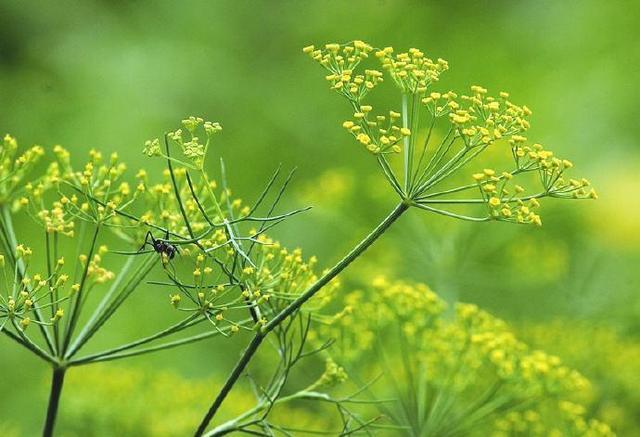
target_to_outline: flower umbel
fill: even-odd
[[[565,175],[573,165],[569,160],[559,158],[539,144],[530,142],[525,135],[530,126],[531,110],[526,106],[513,103],[505,91],[492,97],[484,87],[473,85],[470,93],[460,96],[456,92],[434,90],[442,74],[450,68],[444,59],[433,60],[415,47],[406,52],[396,54],[392,47],[376,49],[361,41],[344,44],[328,44],[321,48],[309,46],[302,50],[330,73],[327,77],[333,89],[347,100],[354,111],[354,118],[343,123],[343,127],[375,157],[386,179],[401,198],[414,207],[455,218],[473,221],[502,221],[523,224],[543,224],[539,214],[535,211],[541,198],[596,199],[597,194],[586,179],[572,179]],[[382,115],[372,116],[372,107],[364,101],[371,90],[383,80],[383,73],[363,66],[373,52],[382,68],[400,92],[402,111],[385,111]],[[472,175],[476,184],[461,183],[459,175],[475,165],[484,151],[505,149],[509,150],[514,166],[498,172],[490,169]],[[524,181],[537,180],[539,188],[528,188],[531,193],[524,194]],[[392,154],[401,154],[404,159],[399,171]],[[475,205],[485,205],[474,213],[466,212]],[[463,196],[478,188],[478,196]]]
[[[398,425],[408,428],[411,435],[448,435],[453,433],[487,435],[512,435],[508,431],[523,431],[522,424],[535,435],[554,435],[554,430],[575,429],[577,435],[590,430],[594,436],[614,436],[607,425],[587,418],[581,401],[591,388],[588,381],[579,373],[563,364],[559,358],[531,348],[519,341],[505,322],[471,304],[457,303],[454,308],[454,316],[449,318],[444,301],[426,286],[399,281],[392,282],[382,277],[375,280],[369,292],[357,291],[344,296],[345,309],[318,330],[325,336],[335,336],[343,359],[353,368],[383,373],[391,382],[376,396],[399,399],[388,411]],[[372,353],[380,359],[371,360]]]

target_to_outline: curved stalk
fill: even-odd
[[[297,298],[286,307],[259,331],[256,334],[245,350],[198,427],[195,433],[196,437],[204,435],[206,429],[229,393],[257,351],[265,337],[289,316],[293,314],[306,302],[355,260],[385,232],[411,205],[407,202],[403,201],[395,207],[387,217],[369,234],[354,247],[348,254]]]

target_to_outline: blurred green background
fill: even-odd
[[[639,146],[640,2],[636,1],[358,1],[137,1],[31,2],[0,0],[0,132],[15,135],[22,146],[61,144],[80,155],[94,147],[106,152],[117,151],[131,167],[151,167],[140,152],[144,141],[174,127],[188,114],[223,123],[224,131],[214,150],[225,157],[234,191],[250,200],[278,164],[299,169],[287,206],[314,205],[314,209],[275,234],[286,244],[319,256],[322,265],[330,265],[384,215],[394,200],[372,161],[339,126],[350,110],[325,84],[322,71],[300,52],[305,44],[362,39],[375,46],[420,47],[428,56],[447,58],[451,67],[437,87],[463,91],[473,84],[510,92],[514,102],[527,104],[534,112],[530,136],[574,161],[577,174],[589,177],[600,194],[598,202],[544,202],[542,229],[494,224],[471,225],[425,214],[411,214],[343,277],[348,288],[374,272],[425,282],[446,299],[476,303],[512,324],[534,345],[550,349],[596,381],[612,413],[602,413],[615,424],[618,410],[639,421],[640,362],[628,361],[608,368],[618,349],[640,348],[640,150]],[[0,351],[0,420],[31,434],[40,427],[47,388],[46,367],[1,338]],[[235,354],[219,352],[227,344],[211,342],[128,361],[128,366],[170,371],[187,378],[207,378],[227,372]],[[175,316],[162,295],[156,303],[152,291],[134,298],[151,309],[142,321],[134,309],[123,311],[103,345],[161,325]],[[585,335],[608,332],[607,347],[585,341]],[[557,347],[556,338],[585,343],[580,351]],[[543,333],[530,327],[549,326]]]

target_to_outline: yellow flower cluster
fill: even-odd
[[[640,359],[640,343],[637,338],[630,338],[623,335],[614,327],[603,323],[594,324],[573,319],[566,319],[519,327],[520,335],[536,347],[560,354],[564,360],[583,369],[593,386],[594,395],[587,400],[587,409],[594,412],[613,427],[620,436],[633,435],[640,427],[640,418],[637,414],[640,408],[640,380],[637,376]],[[592,354],[595,349],[598,354]]]
[[[204,208],[210,220],[219,223],[226,219],[230,219],[227,204],[230,208],[230,212],[237,218],[246,216],[250,209],[242,203],[241,199],[232,199],[230,190],[215,192],[218,187],[216,181],[192,180],[194,192],[198,198],[198,203],[194,198],[187,180],[187,168],[178,166],[173,172],[180,197],[192,231],[202,236],[198,243],[205,249],[211,249],[217,247],[224,248],[230,256],[234,253],[233,246],[229,245],[227,235],[223,228],[210,229],[210,225],[201,213],[200,206]],[[146,171],[140,170],[136,176],[138,181],[136,190],[140,193],[141,202],[145,212],[141,215],[141,219],[137,240],[142,241],[148,225],[156,225],[181,235],[189,234],[181,212],[178,208],[169,170],[163,171],[161,183],[150,183]],[[212,205],[225,205],[224,210],[220,211]]]
[[[366,297],[364,291],[355,291],[346,295],[344,299],[344,309],[328,320],[329,324],[320,327],[318,337],[323,338],[339,338],[339,344],[343,354],[349,359],[353,359],[374,346],[376,337],[376,329],[392,326],[397,326],[411,338],[417,333],[438,320],[446,308],[446,303],[424,284],[412,284],[399,281],[391,283],[382,277],[374,279],[373,286],[373,293],[369,293]],[[342,332],[350,334],[342,336]]]
[[[191,116],[186,119],[182,120],[182,125],[186,132],[186,136],[182,128],[167,134],[167,140],[171,141],[180,149],[182,156],[178,158],[167,155],[168,151],[163,150],[158,138],[146,141],[143,149],[143,153],[150,157],[157,156],[169,158],[178,163],[194,169],[203,169],[204,162],[212,137],[222,131],[222,126],[217,122],[206,121],[200,117]],[[206,141],[202,142],[199,136],[199,132],[205,135]]]
[[[171,184],[170,174],[168,170],[162,171],[162,181],[157,183],[151,184],[148,179],[148,175],[145,170],[141,170],[136,174],[137,184],[136,191],[138,192],[146,211],[141,216],[142,224],[138,240],[143,240],[146,227],[143,225],[153,224],[160,225],[167,229],[178,232],[184,231],[181,214],[176,208],[173,188]],[[185,172],[184,168],[175,168],[174,174],[181,187],[181,194],[188,194],[185,190]],[[204,227],[202,218],[193,222],[199,227]],[[191,212],[193,208],[189,205],[187,211]],[[190,218],[195,218],[196,214],[190,214]]]
[[[521,186],[516,184],[513,188],[509,185],[513,178],[513,174],[509,172],[504,172],[497,177],[495,170],[491,169],[484,169],[483,172],[474,174],[473,177],[477,184],[482,197],[486,202],[488,208],[489,216],[496,220],[507,221],[520,224],[534,224],[539,226],[543,225],[540,217],[535,211],[540,205],[538,198],[543,196],[540,194],[528,197],[521,194],[526,190]]]
[[[395,84],[401,89],[403,93],[420,94],[424,94],[432,83],[438,81],[440,74],[449,69],[448,64],[444,59],[438,59],[435,61],[425,56],[423,52],[415,48],[411,48],[409,51],[393,55],[394,51],[393,47],[387,47],[375,53],[376,57],[381,61],[383,69],[388,71]]]
[[[67,274],[62,274],[62,269],[64,265],[64,257],[57,260],[50,276],[43,275],[39,273],[29,274],[30,261],[33,255],[32,249],[19,243],[12,257],[23,262],[24,271],[21,275],[21,279],[15,280],[13,268],[9,273],[4,254],[0,256],[0,278],[4,279],[3,289],[8,290],[6,295],[0,294],[0,330],[7,323],[19,324],[20,328],[24,330],[32,323],[44,323],[34,312],[36,307],[51,309],[51,324],[58,321],[64,316],[64,310],[58,307],[59,303],[67,299],[69,292],[63,291],[69,279]],[[51,296],[55,296],[55,302],[51,305],[49,301]]]
[[[343,127],[349,131],[355,138],[360,143],[370,152],[374,154],[398,153],[401,151],[400,142],[411,134],[409,129],[398,126],[397,121],[402,115],[394,111],[390,111],[388,117],[383,115],[371,116],[372,106],[368,105],[362,105],[357,112],[353,113],[354,121],[349,120],[343,123]]]
[[[314,256],[305,261],[301,249],[290,250],[255,229],[251,229],[248,234],[257,236],[252,240],[255,246],[252,252],[252,262],[237,273],[240,283],[230,284],[208,285],[219,275],[212,275],[216,266],[210,257],[203,255],[201,251],[193,251],[194,263],[189,288],[196,295],[197,306],[194,310],[206,313],[213,323],[227,321],[236,324],[228,319],[226,314],[235,309],[245,309],[239,314],[245,318],[247,304],[260,308],[263,314],[269,314],[285,306],[317,280],[318,276],[314,270],[317,260]],[[206,253],[216,253],[217,262],[231,262],[241,260],[236,247],[232,245],[226,232],[221,229],[217,229],[209,235],[200,239],[199,243]],[[330,303],[339,285],[339,281],[335,278],[309,301],[304,310],[316,311]],[[170,298],[171,304],[177,307],[183,303],[180,294],[171,294]],[[243,209],[241,201],[237,200],[234,207],[239,210]],[[259,322],[263,324],[268,320],[264,319]],[[180,256],[183,261],[188,256]]]
[[[508,100],[509,94],[505,92],[500,92],[498,97],[488,96],[488,90],[478,85],[471,87],[472,95],[462,95],[459,101],[456,93],[449,91],[444,93],[432,92],[427,96],[421,99],[422,104],[427,108],[432,117],[438,118],[447,115],[452,127],[463,140],[466,147],[487,146],[501,139],[508,139],[518,135],[528,130],[530,126],[529,118],[532,111],[526,106],[519,106]]]
[[[406,368],[395,366],[386,369],[396,380],[414,374],[412,381],[402,382],[415,384],[416,375],[420,375],[427,391],[443,397],[451,396],[453,411],[473,411],[486,408],[485,414],[495,421],[493,431],[499,431],[509,423],[510,413],[522,414],[518,406],[526,401],[530,411],[526,417],[536,417],[551,428],[574,422],[562,415],[558,415],[549,403],[582,399],[590,387],[588,381],[578,372],[562,364],[559,358],[530,348],[516,338],[505,322],[470,304],[455,304],[455,317],[448,317],[445,302],[424,285],[390,281],[379,277],[368,294],[360,290],[345,297],[345,309],[319,329],[319,337],[335,336],[344,359],[355,365],[367,365],[359,362],[362,352],[373,349],[378,350],[392,362],[405,363]],[[609,428],[597,421],[584,421],[587,428],[602,431]],[[451,413],[451,427],[455,425],[456,415]],[[470,425],[481,426],[482,420]],[[386,393],[387,396],[397,396],[397,393]],[[413,400],[405,399],[408,404]]]
[[[54,202],[50,210],[44,208],[37,212],[37,216],[43,224],[47,233],[56,233],[70,237],[74,236],[75,223],[72,216],[69,214],[64,205],[70,202],[77,203],[77,196],[73,195],[71,199],[64,196],[58,201]]]
[[[162,156],[162,152],[159,139],[155,138],[155,139],[145,141],[143,151],[144,154],[150,157],[158,156]]]
[[[388,119],[385,115],[372,116],[372,105],[363,103],[364,94],[356,87],[349,91],[352,77],[359,77],[360,64],[374,49],[359,41],[358,46],[367,48],[357,52],[361,55],[345,59],[342,50],[355,51],[355,43],[346,45],[328,44],[323,50],[310,46],[303,50],[332,73],[326,78],[348,101],[354,113],[353,119],[344,122],[343,127],[370,152],[376,155],[381,170],[387,180],[401,198],[413,200],[418,208],[456,218],[474,221],[498,220],[508,222],[542,225],[542,220],[535,210],[541,197],[583,198],[598,198],[586,179],[564,179],[563,172],[572,166],[571,161],[559,159],[538,144],[528,145],[525,134],[529,129],[532,112],[527,106],[514,104],[506,91],[492,97],[486,88],[477,85],[471,86],[471,93],[459,97],[454,91],[442,92],[429,89],[448,68],[448,63],[441,59],[434,61],[415,48],[395,55],[392,46],[374,52],[382,64],[382,68],[402,92],[402,113],[390,111]],[[474,188],[474,184],[438,189],[434,187],[453,180],[456,173],[462,169],[490,146],[499,142],[511,147],[516,167],[500,175],[479,173],[474,176],[480,189],[481,199],[458,198],[455,194]],[[523,187],[516,185],[513,193],[504,186],[514,175],[538,171],[544,191],[520,197]],[[480,217],[448,209],[457,204],[485,204],[487,213]],[[386,154],[403,152],[404,161],[400,175]],[[373,89],[373,81],[367,89]]]
[[[246,298],[256,299],[259,304],[269,299],[269,295],[263,295],[257,290],[253,293],[242,291],[242,287],[237,284],[224,284],[210,285],[217,278],[213,275],[212,260],[201,253],[194,254],[194,266],[192,272],[192,283],[187,286],[192,291],[186,294],[184,290],[185,283],[179,288],[189,300],[194,303],[195,307],[190,309],[182,307],[183,295],[177,293],[169,295],[169,302],[175,307],[185,311],[194,311],[202,314],[219,330],[226,326],[231,334],[238,332],[242,326],[241,322],[234,321],[233,310],[241,309],[245,310],[247,306]],[[247,314],[243,310],[238,318],[246,318]],[[183,260],[189,256],[182,256]]]
[[[581,436],[590,437],[614,437],[615,435],[609,425],[598,420],[585,418],[586,412],[584,406],[568,401],[561,401],[557,402],[551,402],[545,413],[556,416],[556,421],[550,424],[539,411],[528,409],[521,411],[512,411],[494,422],[494,437],[506,437],[516,435],[525,435],[545,437]]]
[[[573,163],[568,160],[559,158],[551,151],[546,149],[540,144],[527,145],[525,137],[521,137],[512,143],[513,153],[517,168],[530,171],[537,170],[540,175],[544,188],[551,196],[558,197],[580,199],[587,199],[585,198],[597,199],[597,192],[591,186],[590,182],[584,178],[578,180],[572,178],[566,179],[564,174],[566,170],[573,168]]]
[[[261,235],[258,239],[260,243],[256,264],[258,268],[246,279],[250,288],[260,290],[275,299],[268,301],[270,305],[275,305],[277,309],[288,304],[291,299],[305,291],[310,285],[317,281],[318,276],[314,269],[317,263],[317,258],[313,256],[305,261],[301,249],[289,250],[267,236]],[[327,305],[333,298],[339,286],[339,281],[334,279],[310,300],[304,309],[310,311],[316,311]]]
[[[102,261],[102,257],[109,251],[106,246],[103,245],[98,248],[98,253],[94,254],[90,261],[88,260],[86,255],[80,255],[79,260],[82,266],[86,266],[87,260],[89,263],[87,270],[87,279],[91,281],[92,283],[101,284],[114,279],[115,275],[113,272],[108,270],[101,265]]]
[[[532,223],[538,225],[542,224],[541,217],[534,211],[540,206],[539,199],[543,197],[555,197],[579,199],[597,199],[597,194],[587,179],[565,179],[564,175],[566,170],[570,169],[574,166],[570,161],[555,157],[553,152],[545,149],[541,144],[526,145],[526,138],[515,134],[510,141],[517,169],[511,172],[502,172],[499,176],[494,169],[485,169],[481,172],[473,175],[481,194],[487,205],[490,217],[496,220],[507,221],[522,224]],[[514,175],[527,172],[537,172],[542,183],[542,191],[528,195],[523,195],[525,188],[516,184],[511,186]]]
[[[441,117],[456,111],[460,108],[460,103],[456,100],[458,96],[455,92],[451,91],[443,93],[433,91],[427,96],[421,99],[421,103],[426,107],[433,117]]]
[[[344,368],[340,366],[332,359],[328,358],[325,362],[325,370],[318,380],[307,388],[306,391],[311,391],[324,388],[330,388],[340,384],[347,380],[348,376]]]
[[[231,235],[239,230],[240,220],[250,214],[250,208],[239,199],[231,197],[230,189],[219,190],[216,182],[200,178],[192,182],[191,189],[187,181],[185,167],[174,168],[174,176],[191,230],[198,235],[197,248],[190,244],[179,245],[180,257],[174,262],[192,263],[190,278],[179,282],[188,288],[169,295],[170,304],[181,310],[199,312],[207,316],[214,325],[220,326],[221,322],[230,322],[232,332],[237,332],[243,325],[237,320],[246,318],[248,307],[260,309],[262,314],[269,315],[277,308],[283,307],[319,278],[313,269],[317,261],[314,257],[305,261],[300,249],[288,250],[259,230],[251,227],[242,235]],[[182,213],[177,206],[170,173],[164,171],[162,183],[151,184],[145,171],[137,173],[139,196],[146,208],[136,231],[136,239],[142,241],[149,224],[159,226],[179,235],[189,235]],[[311,300],[310,307],[318,308],[329,302],[338,283],[334,281]],[[220,263],[231,267],[235,265],[234,280],[229,283],[221,283]],[[220,223],[235,221],[233,226],[212,226],[204,217],[200,208],[205,210],[210,220]],[[250,262],[244,255],[252,245]],[[223,206],[221,210],[214,208],[215,204]],[[179,238],[169,237],[179,244]],[[259,323],[264,324],[267,320],[263,318]]]
[[[66,227],[73,229],[72,220],[81,220],[91,222],[102,222],[109,221],[115,224],[121,223],[121,219],[115,211],[124,209],[132,203],[138,193],[132,191],[128,182],[123,179],[127,166],[120,161],[117,153],[112,153],[106,160],[101,152],[92,149],[89,153],[89,158],[81,170],[75,170],[71,164],[69,152],[61,146],[55,146],[54,150],[57,160],[49,169],[44,185],[35,187],[30,193],[31,203],[39,209],[36,213],[48,229],[61,229],[60,224],[64,223]],[[43,187],[48,188],[55,187],[66,192],[55,202],[50,210],[46,208],[42,196]]]
[[[360,101],[377,85],[383,81],[383,74],[379,71],[372,69],[367,69],[362,73],[356,73],[355,70],[362,60],[368,57],[373,48],[369,45],[361,41],[355,41],[349,44],[341,45],[333,43],[326,44],[324,48],[317,48],[313,45],[305,47],[303,51],[325,68],[329,73],[325,79],[331,83],[331,88],[348,98],[355,101]]]
[[[483,360],[497,371],[499,377],[513,386],[514,391],[519,395],[539,395],[543,393],[563,394],[580,393],[589,387],[588,382],[576,371],[563,366],[559,358],[537,350],[530,351],[528,347],[517,340],[504,322],[479,309],[476,305],[458,304],[456,308],[456,323],[465,333],[471,343],[470,351],[474,349],[474,353],[478,355],[476,365],[480,366]]]
[[[0,146],[0,205],[6,202],[25,184],[24,178],[31,170],[44,154],[44,149],[39,146],[34,146],[28,149],[22,154],[18,156],[18,144],[15,138],[7,134],[4,137]]]
[[[156,225],[181,235],[189,235],[183,216],[177,205],[170,172],[166,169],[162,173],[162,179],[158,182],[151,182],[146,171],[140,170],[136,175],[136,192],[140,201],[139,206],[143,208],[144,213],[140,216],[141,220],[138,224],[136,240],[142,242],[150,224]],[[186,178],[188,168],[182,167],[176,167],[173,172],[181,199],[192,230],[196,233],[200,234],[210,227],[201,213],[197,203],[193,197]],[[206,210],[211,220],[220,223],[224,218],[212,207],[217,202],[221,202],[224,197],[213,198],[213,191],[218,187],[215,181],[206,182],[198,180],[192,182],[201,205],[206,205]],[[207,248],[224,243],[225,233],[220,229],[200,241],[203,247]]]
[[[467,147],[471,148],[481,145],[489,145],[498,140],[514,137],[528,130],[530,126],[528,119],[531,114],[529,107],[516,105],[508,100],[509,95],[502,91],[497,98],[488,95],[485,88],[478,86],[471,86],[471,96],[464,95],[460,98],[469,105],[465,109],[453,100],[449,101],[447,107],[451,109],[448,113],[450,122],[462,137]],[[437,101],[426,103],[437,111]]]
[[[46,196],[49,191],[58,187],[58,183],[61,179],[61,174],[59,162],[53,162],[48,167],[46,172],[43,177],[37,178],[32,181],[25,184],[24,189],[24,196],[19,199],[17,203],[20,208],[26,208],[30,215],[38,222],[42,224],[48,233],[56,233],[72,237],[74,233],[75,224],[73,215],[69,214],[64,204],[71,201],[78,202],[78,197],[74,194],[71,199],[65,196],[61,197],[59,201],[55,201],[49,206]],[[65,169],[68,165],[68,152],[64,151],[66,162]],[[59,152],[61,148],[55,145],[54,150]]]

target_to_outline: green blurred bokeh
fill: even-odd
[[[139,1],[31,2],[0,0],[0,133],[9,132],[24,146],[61,144],[80,155],[94,147],[107,152],[117,151],[130,166],[154,169],[140,153],[144,141],[175,127],[186,114],[222,122],[225,131],[216,144],[215,153],[225,156],[234,192],[250,200],[278,164],[299,169],[288,205],[312,204],[316,208],[276,234],[283,242],[319,256],[322,265],[330,265],[385,213],[392,201],[372,162],[339,126],[350,111],[327,87],[321,70],[300,52],[305,44],[362,39],[376,46],[419,47],[430,56],[447,58],[451,67],[438,87],[462,90],[479,83],[491,91],[508,90],[516,103],[525,103],[534,110],[530,137],[571,158],[580,174],[589,177],[601,196],[597,202],[546,202],[543,209],[544,228],[512,227],[500,224],[473,225],[412,213],[344,276],[346,283],[374,271],[425,282],[447,299],[474,302],[514,324],[542,323],[559,318],[612,329],[629,342],[640,343],[640,199],[640,133],[637,78],[640,73],[640,2],[634,1],[368,1]],[[0,421],[15,423],[29,435],[39,428],[47,389],[45,367],[3,339],[0,344]],[[169,369],[192,378],[226,373],[235,354],[219,352],[223,344],[207,343],[130,361],[129,365]],[[153,322],[157,327],[173,316],[163,296],[143,321],[135,311],[123,312],[106,341],[128,337]],[[150,299],[151,293],[136,297],[141,305]],[[593,359],[607,360],[593,349]],[[628,363],[639,373],[640,363]]]

